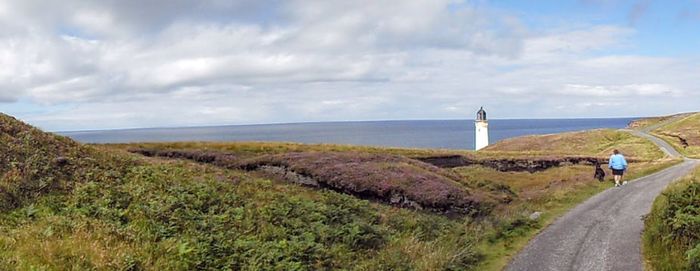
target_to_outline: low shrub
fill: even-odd
[[[517,216],[517,217],[505,219],[498,220],[495,226],[494,232],[489,236],[488,240],[493,243],[500,241],[505,241],[507,246],[510,241],[517,237],[524,236],[533,230],[538,229],[540,226],[539,222],[524,216]]]

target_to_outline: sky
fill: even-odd
[[[0,111],[50,131],[241,124],[330,121],[436,119],[472,119],[480,106],[484,106],[491,118],[572,118],[650,116],[700,110],[700,1],[607,0],[469,1],[441,0],[318,0],[249,0],[137,0],[74,1],[0,0]]]

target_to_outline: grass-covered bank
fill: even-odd
[[[654,202],[651,213],[647,217],[645,221],[645,230],[643,236],[643,249],[647,266],[652,270],[660,271],[671,270],[700,270],[700,169],[697,169],[693,174],[667,188]]]
[[[33,203],[2,214],[0,218],[0,229],[5,233],[0,239],[0,269],[7,270],[243,270],[320,270],[343,269],[368,270],[465,270],[478,263],[481,258],[475,248],[477,231],[466,224],[437,215],[391,208],[330,191],[318,191],[293,185],[281,184],[214,168],[182,162],[135,166],[116,180],[107,182],[97,179],[80,184],[70,193],[45,196]]]
[[[560,164],[538,171],[502,171],[479,165],[451,168],[439,168],[415,159],[427,155],[461,155],[478,158],[503,157],[543,157],[513,150],[478,153],[463,151],[387,149],[366,147],[264,143],[185,143],[147,144],[154,149],[216,150],[239,166],[229,167],[227,163],[204,163],[210,158],[205,156],[194,159],[152,158],[123,151],[144,144],[101,146],[84,146],[66,138],[44,133],[9,117],[0,115],[0,160],[0,192],[3,196],[0,214],[0,270],[442,270],[498,270],[540,229],[568,209],[611,185],[592,180],[593,168],[590,164]],[[567,134],[552,152],[560,156],[581,152],[585,155],[606,156],[607,149],[614,145],[623,146],[635,159],[630,174],[638,176],[669,166],[677,161],[659,159],[655,153],[647,151],[653,143],[606,130],[606,147],[599,147],[585,142],[600,142],[599,131],[575,134],[573,143],[586,145],[577,149],[565,143]],[[281,167],[286,177],[290,172],[324,184],[316,186],[302,185],[274,175]],[[439,208],[443,202],[457,202],[466,200],[457,207],[467,212],[447,212]],[[541,212],[541,218],[530,219],[532,212]],[[421,204],[394,205],[394,201]],[[388,200],[377,199],[377,195],[389,195]]]
[[[258,270],[262,269],[295,270],[354,269],[358,270],[447,269],[460,270],[469,269],[481,259],[475,247],[477,233],[458,219],[452,219],[436,214],[398,209],[332,191],[313,189],[257,177],[248,173],[182,161],[158,161],[120,152],[80,145],[66,138],[41,132],[10,117],[0,115],[0,192],[2,199],[0,216],[0,270]]]
[[[628,132],[610,129],[598,129],[586,131],[570,132],[557,134],[524,136],[501,141],[496,144],[489,146],[479,153],[482,155],[503,155],[510,154],[513,156],[521,156],[526,155],[531,157],[542,156],[553,156],[557,155],[564,156],[591,156],[605,158],[609,157],[614,149],[621,151],[626,157],[643,160],[653,160],[663,158],[664,154],[659,148],[646,139],[632,135]]]
[[[499,202],[489,215],[473,219],[447,219],[442,226],[446,232],[460,231],[457,229],[470,229],[473,239],[469,249],[464,252],[474,256],[474,266],[465,269],[484,270],[500,270],[517,251],[523,247],[538,231],[571,208],[591,196],[611,186],[610,182],[601,183],[592,179],[592,165],[566,165],[537,172],[503,172],[483,166],[473,166],[444,169],[446,175],[456,174],[460,176],[459,181],[467,190],[492,195]],[[635,137],[625,132],[610,130],[557,134],[558,142],[549,152],[532,152],[528,149],[519,152],[511,147],[506,151],[493,150],[479,153],[446,151],[389,149],[330,145],[305,145],[285,143],[157,143],[103,146],[109,149],[125,150],[135,148],[142,148],[167,153],[171,150],[187,150],[196,152],[184,152],[197,155],[197,151],[213,151],[228,155],[224,161],[250,159],[254,161],[259,157],[276,156],[297,153],[304,159],[296,160],[294,164],[316,164],[316,161],[306,161],[311,153],[315,157],[320,155],[324,157],[316,167],[326,167],[336,152],[386,153],[411,157],[458,154],[477,158],[538,157],[575,154],[605,158],[613,147],[617,146],[639,162],[632,163],[628,178],[640,177],[678,163],[680,160],[658,159],[664,155],[651,143],[644,139]],[[405,239],[398,239],[392,249],[403,247],[398,255],[409,257],[413,254],[405,244],[415,244],[416,236]],[[426,265],[408,260],[405,267],[410,270],[424,270]],[[444,270],[446,262],[433,261],[428,270]],[[553,135],[522,138],[530,143],[549,139]],[[446,239],[431,243],[430,248],[439,249],[450,241]],[[541,217],[534,220],[528,217],[535,212],[541,212]],[[506,143],[528,146],[514,140]],[[358,174],[362,174],[363,167],[355,167]],[[209,160],[204,157],[194,157],[193,160]],[[410,209],[399,212],[416,213]],[[329,152],[334,154],[326,157],[322,154]],[[337,166],[344,164],[336,159]],[[502,148],[497,144],[493,148]],[[220,166],[226,167],[226,162]]]

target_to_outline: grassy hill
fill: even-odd
[[[282,270],[352,269],[361,270],[440,269],[464,270],[479,263],[480,255],[476,248],[478,229],[465,225],[461,219],[452,219],[439,214],[395,208],[326,189],[316,189],[275,181],[242,171],[184,161],[156,160],[121,152],[80,145],[66,138],[44,133],[6,116],[0,116],[2,126],[1,143],[4,167],[0,168],[4,208],[0,215],[0,270],[220,270],[224,269],[245,270],[275,269]]]
[[[273,165],[288,168],[314,180],[331,180],[338,177],[353,187],[364,187],[369,183],[385,183],[376,174],[383,176],[397,168],[384,163],[386,160],[411,158],[420,159],[424,157],[461,156],[478,161],[493,161],[500,162],[525,159],[526,164],[536,161],[555,161],[568,156],[588,156],[603,160],[607,158],[613,147],[620,148],[636,162],[631,163],[630,178],[641,176],[679,162],[662,159],[663,153],[650,142],[627,133],[611,130],[597,130],[557,135],[523,137],[499,143],[482,152],[441,150],[402,149],[333,145],[310,145],[286,143],[215,143],[193,142],[122,144],[100,146],[109,150],[137,152],[152,157],[157,161],[174,159],[192,161],[231,170],[241,170],[253,165]],[[465,228],[480,229],[472,233],[476,239],[474,253],[479,256],[476,262],[478,270],[499,270],[520,247],[543,226],[582,200],[610,186],[610,184],[593,181],[593,165],[584,163],[574,164],[564,162],[535,172],[524,170],[503,170],[479,164],[430,170],[457,182],[464,190],[481,197],[480,202],[494,204],[485,215],[454,224]],[[544,151],[539,151],[533,144],[540,141],[549,142],[554,136],[558,139]],[[289,173],[275,174],[263,174],[279,182],[289,182]],[[536,211],[544,212],[542,218],[536,221],[530,220],[527,216]],[[427,169],[425,165],[414,167],[415,162],[402,162],[414,169]],[[352,195],[357,193],[336,188],[331,189]],[[368,170],[368,168],[383,168],[383,170]],[[388,201],[373,200],[374,204]],[[456,222],[454,216],[448,221]],[[377,156],[371,159],[361,158]]]
[[[0,215],[0,270],[270,270],[497,270],[543,226],[575,204],[611,185],[592,180],[593,168],[590,164],[554,163],[533,172],[516,167],[494,167],[488,163],[451,167],[440,167],[424,162],[425,157],[460,157],[469,161],[507,162],[511,158],[528,159],[536,150],[514,148],[477,153],[465,151],[392,149],[366,147],[277,143],[186,143],[111,145],[81,145],[66,138],[42,132],[5,115],[0,115],[0,191],[2,197]],[[603,131],[607,145],[603,148],[591,143],[577,150],[586,155],[598,155],[612,146],[633,146],[627,151],[640,159],[632,164],[630,175],[639,176],[671,165],[677,161],[659,159],[650,142]],[[566,144],[564,139],[547,151],[563,156],[579,153],[571,148],[583,142],[598,142],[601,131],[576,135],[581,140]],[[535,211],[543,212],[540,219],[528,218]],[[514,140],[509,145],[531,146]]]
[[[97,179],[107,181],[114,181],[115,175],[125,171],[130,167],[136,165],[135,161],[112,156],[81,145],[67,138],[42,132],[11,117],[0,114],[0,210],[10,210],[35,201],[39,197],[54,193],[72,191],[78,184]]]
[[[629,158],[644,160],[653,160],[662,158],[665,154],[655,146],[645,139],[638,137],[626,132],[609,129],[600,129],[596,130],[572,132],[556,134],[527,136],[503,140],[484,149],[484,155],[511,154],[517,156],[527,155],[528,156],[540,156],[544,155],[555,156],[580,156],[609,157],[614,149],[618,149]]]
[[[700,113],[689,114],[683,115],[679,118],[675,119],[671,122],[655,129],[651,132],[655,135],[662,138],[668,142],[681,153],[686,156],[694,158],[700,158]]]

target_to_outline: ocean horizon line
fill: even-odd
[[[255,123],[245,124],[208,124],[196,125],[174,126],[161,126],[139,127],[112,128],[96,129],[64,130],[50,131],[59,134],[74,133],[82,133],[110,131],[130,131],[149,130],[172,129],[185,129],[202,128],[225,127],[247,127],[264,126],[287,125],[331,124],[356,123],[386,123],[409,122],[436,121],[474,121],[471,119],[385,119],[381,120],[345,120],[323,121],[310,121],[288,122]],[[520,121],[543,120],[592,120],[599,119],[603,120],[618,119],[636,119],[645,117],[633,116],[626,117],[582,117],[560,118],[500,118],[488,119],[494,121]]]

